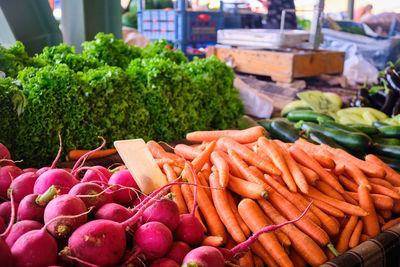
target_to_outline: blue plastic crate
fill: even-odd
[[[194,56],[187,51],[188,46],[196,46],[196,44],[215,44],[217,40],[217,32],[219,29],[223,29],[224,18],[222,1],[218,12],[195,12],[186,10],[186,4],[185,0],[179,0],[177,8],[169,10],[147,10],[143,9],[141,0],[138,0],[138,9],[137,13],[138,25],[138,31],[151,40],[165,39],[169,42],[173,43],[176,47],[182,50],[190,59]],[[196,54],[196,56],[201,56],[203,55]]]

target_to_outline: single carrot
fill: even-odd
[[[262,180],[264,179],[264,174],[256,167],[252,165],[250,167],[249,165],[249,170],[257,177]]]
[[[393,199],[385,195],[380,194],[376,194],[370,193],[372,200],[376,209],[386,210],[390,210],[393,208],[394,204],[394,203]],[[354,192],[348,192],[349,195],[354,199],[358,201],[359,201],[359,194]]]
[[[357,166],[365,173],[369,176],[371,177],[375,177],[384,178],[386,174],[386,172],[384,168],[375,163],[371,162],[367,162],[359,159],[350,154],[344,150],[342,149],[335,149],[326,145],[320,145],[329,151],[333,154],[336,155],[344,160],[345,166],[347,162],[353,165]]]
[[[399,174],[389,166],[376,156],[372,154],[368,154],[365,158],[366,162],[373,163],[380,166],[385,170],[386,174],[385,179],[395,186],[400,186],[400,174]]]
[[[275,165],[281,171],[283,179],[290,191],[295,192],[297,192],[297,187],[295,182],[290,172],[286,162],[282,154],[281,153],[274,144],[273,142],[264,137],[260,137],[257,142],[260,149],[270,155],[270,157]]]
[[[193,194],[189,186],[190,185],[182,184],[181,187],[181,191],[185,201],[187,208],[190,211],[188,212],[192,212],[194,199],[193,198]],[[194,214],[196,218],[200,221],[204,229],[204,232],[207,232],[207,228],[205,226],[203,222],[203,220],[197,207],[196,208]]]
[[[393,213],[396,214],[400,213],[400,200],[394,200],[394,204],[392,210]]]
[[[196,196],[198,201],[197,202],[200,208],[202,215],[203,215],[207,225],[207,229],[209,230],[210,235],[217,236],[221,236],[225,241],[227,237],[226,231],[224,225],[221,220],[215,207],[205,191],[203,187],[199,187],[195,190],[190,186],[193,194],[196,190],[197,192]],[[187,162],[184,172],[186,172],[186,177],[189,183],[196,184],[195,176],[192,172],[188,163]]]
[[[222,237],[218,236],[205,236],[203,240],[201,245],[204,246],[208,246],[219,247],[223,245],[224,243],[224,241]]]
[[[348,178],[342,175],[339,175],[339,180],[342,185],[347,189],[353,192],[357,192],[358,190],[358,186],[355,182]]]
[[[379,225],[384,225],[386,222],[384,218],[378,213],[377,214]]]
[[[363,226],[363,221],[359,219],[354,229],[352,234],[351,235],[349,242],[349,248],[353,248],[357,246],[359,244],[360,238],[362,232]]]
[[[150,151],[154,158],[168,158],[174,160],[179,166],[183,166],[186,164],[185,163],[184,159],[177,155],[172,153],[166,152],[163,147],[156,142],[152,140],[151,140],[146,143],[147,148],[150,150]]]
[[[248,267],[254,267],[253,255],[252,254],[250,250],[243,255],[245,256],[243,256],[238,260],[239,266]]]
[[[345,216],[343,212],[335,207],[330,205],[330,204],[324,202],[317,199],[313,199],[306,197],[307,199],[311,201],[312,200],[314,205],[327,214],[338,218],[341,218]]]
[[[210,158],[212,163],[216,168],[218,170],[219,176],[220,181],[219,182],[220,186],[224,188],[228,185],[229,179],[229,166],[228,164],[220,154],[222,153],[220,152],[212,152]]]
[[[217,140],[224,137],[229,137],[236,141],[240,143],[249,143],[257,141],[258,137],[265,136],[266,130],[261,126],[255,126],[250,128],[242,130],[230,130],[208,131],[197,131],[186,134],[186,139],[190,141],[208,141]]]
[[[282,227],[281,226],[281,230],[288,235],[292,243],[292,247],[312,266],[318,266],[326,262],[327,259],[323,251],[313,239],[301,231],[293,224],[289,224]],[[280,214],[282,213],[277,210],[265,199],[257,200],[262,209],[275,224],[279,224],[288,220]]]
[[[359,199],[359,204],[361,208],[365,210],[368,214],[367,216],[362,217],[363,222],[364,232],[370,236],[375,236],[380,233],[380,230],[378,221],[374,205],[368,189],[365,185],[360,185],[358,189]]]
[[[369,178],[367,179],[371,182],[370,183],[381,185],[393,190],[394,190],[395,187],[388,181],[384,179],[379,178],[375,178],[371,177],[373,178]]]
[[[308,266],[307,262],[303,259],[303,257],[298,254],[296,250],[292,247],[290,249],[289,256],[292,261],[296,267],[306,267]]]
[[[229,179],[228,188],[232,191],[243,197],[245,197],[253,199],[266,198],[268,195],[267,191],[266,191],[262,185],[251,182],[235,177],[231,175]]]
[[[356,216],[352,215],[340,233],[338,242],[337,242],[336,246],[336,250],[341,253],[343,253],[347,250],[349,246],[349,242],[352,234],[356,226],[358,220],[358,216]]]
[[[188,160],[192,160],[198,156],[201,152],[201,150],[196,148],[194,148],[188,145],[182,144],[177,144],[174,148],[174,153]]]
[[[400,218],[398,218],[390,220],[384,224],[381,228],[381,231],[385,231],[390,228],[399,223],[400,223]]]
[[[276,143],[272,143],[275,148],[280,152],[283,157],[284,161],[285,161],[290,172],[297,186],[300,190],[300,191],[304,193],[308,193],[308,185],[307,180],[296,161],[293,159],[287,150],[281,147]]]
[[[241,217],[237,209],[237,205],[232,195],[229,190],[226,190],[226,194],[229,202],[229,204],[235,217],[239,224],[246,238],[250,236],[251,233],[250,230]]]
[[[342,195],[346,202],[347,202],[354,205],[358,205],[358,201],[357,201],[352,197],[349,195],[349,191],[344,191],[346,192],[342,193]]]
[[[116,149],[104,149],[102,150],[98,150],[90,154],[87,158],[88,159],[94,159],[103,158],[114,154],[118,152],[117,151]],[[68,156],[68,160],[72,161],[76,161],[84,155],[91,151],[92,150],[76,150],[78,149],[69,151]]]
[[[281,175],[281,171],[274,165],[266,160],[257,155],[258,154],[254,152],[249,149],[245,146],[236,142],[236,141],[232,139],[227,137],[223,137],[218,140],[218,143],[225,148],[225,151],[229,149],[230,149],[237,153],[241,158],[262,170],[268,173],[276,175]]]
[[[342,195],[333,188],[328,184],[323,181],[320,181],[315,187],[323,193],[329,196],[337,199],[342,201],[346,201],[345,200]]]
[[[265,262],[268,267],[279,267],[279,266],[274,259],[264,248],[259,242],[260,241],[255,241],[251,246],[251,251],[256,255],[260,257]]]
[[[299,147],[303,150],[309,154],[319,153],[321,149],[321,146],[313,144],[302,138],[299,138],[299,139],[295,141],[294,145]]]
[[[308,183],[308,184],[313,185],[315,186],[319,181],[320,180],[318,174],[309,168],[306,167],[300,164],[298,164],[298,165],[300,169],[304,175]]]
[[[214,149],[216,145],[216,141],[211,141],[207,146],[191,163],[193,165],[193,169],[195,172],[196,173],[201,170],[201,169],[205,163],[209,161],[210,156]]]
[[[201,171],[206,170],[210,172],[211,172],[211,163],[208,159],[208,161],[206,161],[201,169]]]
[[[197,176],[198,178],[198,182],[203,186],[205,186],[204,189],[210,199],[212,199],[212,196],[211,189],[206,187],[209,187],[208,181],[208,177],[211,174],[206,171],[200,171]]]
[[[232,160],[228,155],[227,153],[221,151],[217,151],[221,153],[220,154],[228,164],[230,173],[235,176],[241,178],[242,176],[241,172],[239,170],[236,165],[232,162]]]
[[[366,234],[361,234],[360,237],[360,243],[364,242],[372,238],[370,237],[372,236],[370,236]]]
[[[338,222],[334,217],[327,214],[320,209],[314,205],[311,205],[310,209],[321,222],[321,227],[327,232],[329,236],[334,236],[338,234],[340,226]]]
[[[376,184],[372,184],[371,182],[371,193],[373,193],[385,195],[390,197],[394,199],[400,199],[400,194],[399,194],[395,191],[388,188],[384,186]]]
[[[221,188],[222,189],[212,189],[212,199],[216,210],[222,222],[225,226],[227,230],[234,240],[234,241],[238,243],[245,242],[246,238],[234,214],[233,213],[228,200],[225,189]],[[219,173],[214,171],[209,178],[211,187],[216,188],[220,188],[219,181]]]
[[[385,222],[390,220],[392,217],[392,212],[389,210],[376,210],[378,214],[380,214],[383,218],[385,221]]]
[[[320,179],[324,181],[330,185],[337,191],[341,193],[345,190],[343,188],[333,175],[328,172],[315,160],[311,157],[306,154],[300,147],[296,146],[292,146],[289,150],[290,153],[295,160],[305,166],[311,169],[317,173],[319,175]]]
[[[254,267],[263,267],[265,266],[264,262],[262,258],[258,256],[253,253],[253,255]]]
[[[338,200],[330,197],[322,193],[318,190],[312,187],[310,187],[308,196],[314,199],[316,199],[324,202],[339,209],[345,213],[350,214],[348,215],[364,216],[368,215],[368,212],[361,208],[343,201]]]
[[[180,214],[184,214],[188,213],[184,198],[181,191],[181,187],[178,185],[173,185],[170,190],[175,196],[172,200],[177,204],[178,208]],[[168,164],[164,164],[163,166],[163,170],[166,175],[167,179],[169,183],[175,182],[177,180],[177,176],[175,172],[172,167]]]
[[[242,199],[238,206],[238,210],[241,216],[253,233],[255,233],[265,227],[268,226],[265,214],[263,212],[257,204],[256,202],[250,199]],[[268,232],[270,233],[265,233],[259,236],[258,240],[280,266],[293,266],[293,264],[285,252],[283,248],[279,243],[278,240],[273,232]]]
[[[175,163],[176,162],[172,160],[167,158],[159,159],[158,158],[154,160],[156,161],[156,162],[159,167],[162,168],[164,164],[168,164],[173,166]]]
[[[330,169],[334,169],[336,165],[332,158],[326,155],[321,152],[317,153],[313,153],[312,156],[323,168]]]
[[[280,229],[276,229],[274,232],[280,243],[285,249],[291,246],[291,242],[288,236]],[[272,220],[267,215],[266,218],[267,222],[269,225],[273,225],[274,224]]]
[[[338,163],[335,165],[334,172],[336,175],[340,175],[344,174],[345,170],[345,165],[342,163]]]

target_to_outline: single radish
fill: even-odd
[[[70,195],[74,195],[80,198],[85,204],[87,208],[93,207],[94,212],[102,206],[107,203],[111,203],[113,201],[112,194],[105,192],[103,192],[103,188],[99,185],[94,183],[88,182],[81,182],[72,187],[68,194]]]
[[[44,194],[30,194],[24,197],[19,204],[17,214],[17,221],[28,220],[34,220],[39,222],[43,222],[43,218],[44,212],[46,206],[57,194],[57,190],[55,186],[51,186]]]
[[[167,258],[160,258],[154,261],[150,264],[150,267],[180,267],[180,265],[176,262],[171,259]]]
[[[155,221],[160,222],[167,226],[172,232],[178,227],[179,221],[179,215],[180,217],[179,210],[177,204],[173,201],[167,198],[163,198],[154,203],[150,207],[146,209],[141,218],[143,224],[148,222]]]
[[[0,216],[4,221],[5,224],[8,224],[10,220],[12,213],[12,208],[11,201],[7,201],[0,204]],[[15,210],[19,210],[18,209],[19,204],[14,202],[14,203]]]
[[[136,191],[141,191],[129,171],[130,170],[122,169],[113,174],[110,178],[108,184],[111,185],[116,185],[115,190],[113,194],[114,202],[123,205],[127,205],[137,198],[137,194]]]
[[[13,195],[14,193],[14,198],[16,202],[20,202],[26,195],[34,193],[33,192],[33,188],[38,176],[36,173],[32,172],[25,172],[17,177],[11,182],[9,190],[12,189]]]
[[[0,167],[5,166],[9,166],[7,165],[14,166],[14,162],[11,160],[11,156],[9,151],[6,146],[4,146],[1,142],[0,145]]]
[[[14,179],[20,175],[24,172],[19,168],[15,166],[9,166],[5,166],[0,168],[0,197],[7,198],[7,191],[13,179]]]
[[[80,182],[70,173],[62,169],[50,169],[42,174],[38,177],[35,183],[33,192],[36,194],[42,194],[49,188],[53,185],[59,190],[59,194],[67,194],[71,188]]]
[[[172,244],[173,239],[172,234],[168,227],[163,224],[159,222],[154,221],[143,224],[139,227],[134,234],[134,243],[138,248],[145,256],[149,260],[160,258],[166,255]]]
[[[117,222],[122,222],[127,220],[133,216],[133,212],[127,208],[123,206],[116,203],[107,203],[98,209],[94,217],[96,219],[104,219],[111,220]]]
[[[24,171],[23,172],[27,173],[28,172],[32,172],[37,173],[38,169],[36,168],[26,168],[22,170]],[[38,173],[37,175],[39,175]]]
[[[51,169],[51,167],[43,167],[39,169],[36,171],[36,174],[39,176],[47,171]]]
[[[87,209],[85,204],[79,197],[72,195],[66,194],[57,197],[50,201],[47,205],[44,211],[44,221],[47,226],[48,231],[56,238],[65,238],[69,236],[73,231],[81,225],[87,222],[87,214],[76,217],[70,218],[70,216],[86,213]],[[61,219],[54,219],[58,217]],[[52,220],[51,224],[49,222]]]
[[[0,265],[6,267],[10,266],[14,266],[14,261],[10,248],[5,241],[1,238],[0,239],[0,258],[1,260]]]
[[[6,225],[3,218],[1,216],[0,219],[0,234],[4,232],[6,229]]]
[[[108,182],[108,181],[111,176],[111,175],[110,171],[106,168],[102,166],[97,165],[89,168],[85,173],[81,181],[81,182],[100,181]]]
[[[191,250],[190,246],[186,243],[181,241],[177,241],[173,242],[169,251],[166,255],[165,257],[173,260],[179,264],[182,264],[182,262],[187,253]]]
[[[32,230],[34,230],[41,229],[44,225],[36,221],[30,220],[24,220],[16,223],[14,225],[5,240],[8,246],[11,248],[17,239],[24,234]]]

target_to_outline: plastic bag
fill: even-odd
[[[377,78],[378,74],[377,68],[366,60],[360,55],[353,54],[353,55],[346,59],[344,65],[344,69],[343,74],[347,79],[349,85],[353,86],[357,84],[363,84],[366,80],[370,83],[375,82]]]

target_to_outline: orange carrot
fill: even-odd
[[[339,180],[342,185],[347,189],[353,192],[357,192],[358,190],[358,186],[355,182],[348,178],[342,175],[339,175]]]
[[[176,165],[175,164],[175,161],[172,160],[167,158],[162,158],[164,159],[155,159],[156,162],[159,167],[162,168],[164,164],[168,164],[172,166]]]
[[[254,152],[249,149],[245,146],[236,142],[236,141],[232,139],[227,137],[223,137],[218,140],[218,144],[225,148],[225,150],[231,149],[232,150],[238,154],[241,158],[262,170],[268,173],[276,175],[281,175],[281,171],[275,166],[271,163],[257,155],[258,154]]]
[[[226,192],[226,193],[229,203],[230,206],[234,215],[238,222],[246,238],[249,237],[251,233],[250,230],[241,217],[237,209],[237,205],[232,195],[228,189]]]
[[[320,190],[323,193],[333,198],[335,198],[342,201],[346,201],[345,200],[340,193],[339,193],[335,190],[328,184],[323,181],[320,181],[316,186],[316,188]]]
[[[251,251],[256,255],[260,257],[265,262],[268,267],[279,267],[279,266],[274,259],[264,248],[259,242],[260,241],[255,241],[251,246]]]
[[[300,164],[298,164],[298,165],[306,178],[308,184],[313,185],[315,186],[319,181],[320,180],[318,174],[309,168],[306,167]]]
[[[241,172],[239,170],[236,166],[232,161],[232,160],[228,155],[227,153],[221,151],[217,151],[221,153],[220,154],[228,164],[230,173],[235,176],[241,178],[242,176]]]
[[[181,191],[181,187],[178,185],[173,185],[170,190],[175,196],[172,200],[177,204],[178,208],[180,214],[185,214],[188,212],[183,196]],[[163,164],[163,169],[167,177],[168,182],[171,183],[177,180],[177,176],[175,172],[172,167],[168,164]]]
[[[282,230],[278,228],[274,232],[276,236],[281,244],[282,245],[283,245],[285,249],[291,246],[291,242],[289,238]],[[267,216],[265,217],[267,221],[267,222],[269,225],[273,225],[274,224],[272,220]]]
[[[267,223],[266,217],[263,212],[259,207],[256,202],[250,199],[242,199],[238,206],[238,210],[241,216],[253,233],[255,233],[260,230],[269,225]],[[280,266],[293,266],[293,264],[290,260],[288,256],[282,247],[279,243],[278,240],[273,232],[269,232],[263,234],[258,237],[258,240]]]
[[[242,130],[230,130],[208,131],[199,131],[188,133],[185,138],[190,141],[208,141],[217,140],[223,137],[229,137],[236,141],[240,143],[249,143],[257,141],[258,137],[265,136],[266,130],[261,126],[255,126],[250,128]]]
[[[334,169],[336,165],[332,158],[326,155],[321,152],[317,153],[313,153],[312,156],[323,168],[330,169]]]
[[[220,154],[223,152],[212,152],[210,157],[212,162],[216,168],[219,174],[219,179],[220,179],[219,183],[221,187],[225,188],[228,184],[229,180],[229,166],[228,164]]]
[[[156,142],[152,140],[151,140],[147,142],[147,146],[154,158],[168,158],[173,160],[179,164],[179,166],[183,166],[186,164],[185,163],[184,159],[177,155],[172,153],[166,152],[161,145],[160,145]]]
[[[352,215],[342,230],[339,236],[339,239],[336,245],[336,250],[341,253],[343,253],[347,250],[349,246],[349,242],[352,234],[356,226],[358,220],[358,216],[356,216]]]
[[[208,159],[204,164],[202,168],[201,167],[201,171],[206,170],[210,172],[211,172],[211,163]]]
[[[200,184],[206,187],[209,187],[208,180],[208,178],[210,174],[206,171],[200,171],[197,176],[199,184]],[[210,199],[212,199],[211,189],[209,188],[204,188],[205,191]]]
[[[349,248],[353,248],[357,246],[359,244],[361,232],[362,232],[363,225],[363,221],[359,219],[356,225],[352,234],[351,235],[349,242]]]
[[[339,209],[345,213],[352,215],[361,216],[365,216],[369,213],[368,212],[361,208],[343,201],[338,200],[330,197],[322,193],[316,189],[312,187],[310,187],[308,196],[314,199],[316,199],[324,202]]]
[[[346,202],[347,202],[354,205],[358,205],[358,201],[357,201],[352,197],[349,195],[349,191],[344,191],[346,192],[342,193],[342,195]],[[357,194],[356,192],[355,194]]]
[[[177,144],[174,148],[174,153],[188,160],[192,160],[198,156],[201,152],[201,150],[199,149],[194,148],[188,145],[182,144]]]
[[[392,210],[392,212],[396,214],[400,213],[400,200],[394,200],[394,204]]]
[[[360,237],[360,243],[364,242],[372,238],[368,235],[366,234],[361,234]]]
[[[250,167],[249,165],[249,170],[257,177],[262,180],[264,179],[264,174],[256,167],[251,165]]]
[[[232,191],[243,197],[245,197],[253,199],[266,198],[268,195],[267,191],[266,191],[262,185],[251,182],[235,177],[231,175],[229,179],[228,188]]]
[[[320,209],[327,214],[338,218],[341,218],[345,216],[343,212],[335,207],[331,205],[317,199],[311,199],[307,197],[306,198],[311,201],[312,200],[314,205]]]
[[[295,192],[297,192],[297,187],[286,163],[281,153],[274,144],[273,142],[264,137],[260,137],[257,142],[260,149],[269,154],[274,164],[278,167],[282,174],[283,179],[290,191]]]
[[[218,236],[205,236],[205,238],[203,240],[201,245],[204,246],[210,246],[219,247],[223,245],[224,243],[224,241],[222,237]]]
[[[292,247],[290,248],[290,252],[289,254],[290,258],[296,267],[306,267],[308,266],[307,262],[303,259],[303,257],[298,254],[296,250]]]
[[[232,211],[226,194],[226,190],[221,188],[220,190],[216,189],[212,189],[212,197],[215,208],[222,222],[234,240],[234,241],[238,243],[245,242],[246,238],[235,216]],[[209,178],[211,187],[215,188],[219,188],[219,173],[214,171]]]
[[[245,255],[241,257],[238,261],[239,265],[245,267],[254,267],[254,263],[252,254],[250,250],[244,254]]]
[[[393,199],[387,196],[380,194],[371,194],[370,192],[370,195],[374,204],[374,206],[378,209],[387,210],[391,210],[393,207],[394,203]],[[354,192],[348,192],[349,195],[356,200],[359,201],[359,194]]]
[[[274,145],[278,151],[282,154],[283,158],[286,163],[289,170],[297,186],[300,190],[300,191],[304,193],[308,193],[308,185],[307,180],[296,161],[293,159],[287,150],[281,147],[276,143],[273,143],[273,147]]]
[[[400,174],[399,174],[389,166],[376,156],[371,154],[368,154],[365,158],[366,162],[373,163],[380,166],[385,170],[386,174],[386,175],[385,179],[395,186],[400,186]]]
[[[342,163],[338,163],[335,165],[334,172],[337,175],[342,175],[345,171],[345,165]]]
[[[364,232],[370,236],[375,236],[380,233],[380,230],[378,221],[374,205],[368,189],[365,185],[360,185],[358,189],[359,199],[359,204],[361,208],[368,212],[367,216],[362,217],[363,222]]]
[[[210,156],[214,149],[216,145],[216,141],[211,141],[207,146],[191,163],[193,165],[193,169],[195,172],[196,173],[201,170],[201,169],[206,162],[209,161]],[[184,176],[183,174],[182,176]]]
[[[182,184],[181,187],[181,191],[183,196],[186,203],[187,209],[190,211],[188,212],[192,212],[193,207],[193,203],[194,199],[193,198],[193,194],[189,186],[190,185]],[[197,207],[196,208],[194,214],[196,217],[201,223],[203,227],[205,232],[207,232],[207,229],[204,224],[201,216],[199,211]]]
[[[307,235],[301,231],[293,224],[289,224],[280,228],[283,232],[287,234],[290,239],[292,243],[292,247],[312,266],[318,266],[326,262],[327,258],[321,248]],[[257,201],[262,209],[275,224],[280,224],[288,220],[282,216],[269,202],[263,199]]]
[[[344,164],[349,163],[353,165],[357,166],[365,173],[369,176],[371,177],[375,177],[384,178],[386,174],[385,169],[381,166],[377,165],[376,163],[363,161],[355,157],[342,149],[335,149],[330,147],[326,145],[320,145],[329,151],[334,155],[336,155],[344,160]]]
[[[292,146],[289,150],[292,156],[296,161],[309,168],[316,172],[319,175],[320,179],[324,181],[330,185],[337,191],[341,193],[345,190],[343,188],[333,175],[328,172],[315,160],[311,157],[306,154],[300,147],[296,146]]]
[[[225,228],[219,217],[219,216],[212,202],[207,195],[203,187],[197,187],[197,194],[196,196],[198,201],[197,202],[203,215],[207,225],[210,235],[217,236],[221,236],[225,241],[227,237]],[[184,171],[187,173],[186,177],[189,182],[195,184],[195,178],[192,173],[190,169],[189,164],[187,164]],[[195,190],[191,188],[193,194]],[[194,186],[189,186],[192,187]]]
[[[378,214],[379,214],[383,217],[385,221],[389,221],[392,217],[392,212],[389,210],[376,210]]]
[[[373,193],[385,195],[390,197],[394,199],[400,199],[400,195],[395,191],[388,188],[384,186],[376,184],[371,184],[371,193]]]
[[[390,220],[384,224],[381,228],[381,231],[385,231],[395,225],[399,223],[400,223],[400,218],[398,218]]]
[[[102,149],[104,150],[99,150],[95,151],[88,156],[87,159],[94,159],[103,158],[114,154],[118,152],[117,151],[116,149]],[[68,160],[72,161],[76,161],[80,158],[87,153],[91,151],[92,150],[70,150],[68,154]]]
[[[370,183],[381,185],[393,190],[394,190],[395,187],[388,181],[384,179],[378,178],[369,178],[367,179],[371,182]]]
[[[377,212],[378,221],[380,225],[384,225],[386,222],[384,218],[378,213]]]
[[[317,217],[321,222],[321,225],[324,230],[330,235],[328,236],[334,236],[338,234],[340,226],[338,222],[334,217],[327,214],[314,205],[311,205],[310,209]]]
[[[262,258],[258,256],[253,253],[253,255],[254,267],[263,267],[265,266],[264,262]]]

